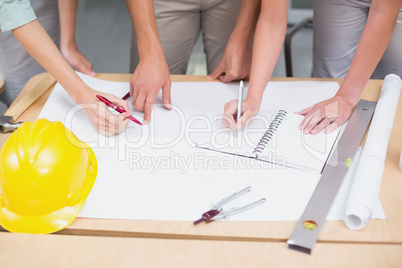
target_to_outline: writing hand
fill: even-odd
[[[224,125],[232,130],[239,130],[243,128],[249,119],[258,114],[260,106],[260,101],[256,99],[250,98],[246,98],[242,103],[242,107],[241,116],[238,122],[234,121],[237,115],[237,100],[234,99],[224,105],[224,112],[222,121]]]
[[[83,110],[97,131],[103,135],[109,137],[117,134],[124,131],[130,121],[127,117],[131,115],[131,113],[127,102],[113,95],[100,92],[94,90],[90,90],[85,96],[78,101]],[[118,106],[123,108],[127,112],[117,115],[116,115],[109,111],[108,107],[102,102],[97,99],[95,95],[101,95],[103,96]]]

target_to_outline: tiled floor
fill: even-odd
[[[129,65],[130,45],[132,24],[124,0],[79,0],[77,20],[77,42],[80,49],[90,60],[93,63],[95,72],[125,73],[129,73]],[[308,77],[311,75],[312,57],[312,28],[306,28],[294,36],[292,48],[293,58],[294,76],[301,77]],[[199,38],[193,50],[188,67],[187,74],[202,75],[206,75],[206,68],[205,55],[203,51],[203,47],[202,40]],[[282,77],[286,76],[283,52],[282,51],[273,74],[274,77]]]

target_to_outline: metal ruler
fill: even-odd
[[[372,117],[377,103],[364,100],[360,100],[355,109],[343,134],[333,153],[324,169],[321,177],[306,207],[291,236],[287,242],[290,248],[306,253],[310,254],[313,246],[317,240],[321,229],[324,223],[330,208],[344,178],[351,160],[360,144],[363,137]]]

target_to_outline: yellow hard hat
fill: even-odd
[[[40,119],[35,122],[27,122],[22,124],[6,141],[0,151],[0,225],[9,231],[14,232],[43,234],[55,232],[64,228],[73,222],[91,190],[97,175],[97,163],[95,155],[90,147],[79,139],[60,122],[50,122],[45,119]]]

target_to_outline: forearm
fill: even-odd
[[[77,1],[78,0],[58,0],[59,12],[60,21],[61,39],[61,47],[62,49],[69,46],[76,46],[75,36],[76,24]]]
[[[163,50],[161,45],[159,39],[156,21],[155,17],[154,12],[153,0],[126,0],[127,7],[131,17],[137,40],[140,59],[157,54],[162,56],[164,58],[163,54]]]
[[[247,97],[250,98],[261,100],[265,88],[271,76],[277,62],[286,33],[287,23],[287,1],[277,0],[279,1],[263,1],[262,4],[261,13],[257,25],[254,41],[252,61],[250,77],[249,91]]]
[[[261,0],[243,0],[236,23],[235,27],[229,39],[245,45],[250,46],[252,42],[255,32],[257,22],[261,8]]]
[[[398,12],[401,5],[401,0],[382,0],[378,1],[373,1],[364,30],[358,45],[353,61],[337,95],[346,99],[354,104],[358,101],[360,95],[366,84],[381,58],[386,49],[394,31],[398,16]]]
[[[90,91],[86,85],[77,75],[60,53],[56,46],[37,20],[31,22],[13,30],[13,33],[22,45],[33,58],[42,66],[62,85],[73,100],[77,103]],[[82,88],[87,88],[88,91],[83,91]]]

